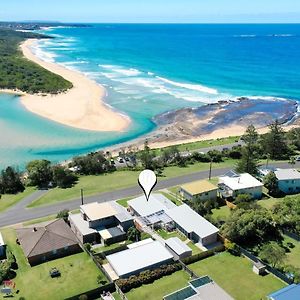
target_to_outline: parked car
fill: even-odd
[[[300,156],[298,156],[297,158],[296,156],[296,161],[300,161]]]
[[[124,159],[122,157],[118,157],[117,159],[119,163],[124,163]]]

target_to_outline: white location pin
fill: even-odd
[[[147,200],[148,202],[151,192],[156,184],[157,183],[157,179],[155,173],[151,170],[146,169],[140,173],[138,181],[139,184],[143,190]]]

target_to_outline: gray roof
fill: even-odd
[[[194,232],[201,238],[203,238],[219,232],[219,229],[212,224],[193,210],[187,205],[183,204],[167,211],[166,213],[181,227],[188,233]]]
[[[124,276],[130,273],[138,272],[143,269],[161,263],[171,260],[173,257],[169,251],[158,241],[153,241],[148,243],[144,244],[110,255],[106,257],[108,261],[113,268],[116,273],[119,277]]]
[[[16,230],[18,239],[23,249],[24,253],[26,257],[30,257],[50,252],[54,250],[58,250],[66,247],[78,244],[76,237],[68,225],[61,219],[57,219],[44,227],[24,228]]]
[[[84,236],[98,232],[96,231],[98,230],[89,227],[89,222],[83,219],[81,213],[76,213],[78,214],[71,214],[70,213],[69,218],[76,227],[80,232],[83,236]]]
[[[274,172],[278,180],[295,180],[300,179],[300,174],[297,170],[293,169],[279,169]]]
[[[124,222],[128,221],[133,220],[133,218],[129,212],[122,206],[120,205],[116,202],[112,201],[113,202],[109,202],[113,208],[117,211],[117,214],[115,216],[121,223]]]
[[[147,201],[145,196],[144,195],[128,201],[128,205],[134,209],[139,215],[143,217],[148,216],[161,211],[165,211],[172,208],[176,207],[176,205],[171,201],[161,194],[152,194],[149,199],[149,201]]]
[[[198,294],[187,299],[192,300],[200,299],[203,300],[212,300],[210,299],[217,300],[233,300],[233,298],[222,289],[219,285],[214,282],[210,282],[198,288],[196,288]]]
[[[173,250],[177,255],[181,255],[187,252],[191,252],[193,250],[189,247],[182,241],[177,237],[172,237],[174,238],[170,238],[165,241],[165,244]]]

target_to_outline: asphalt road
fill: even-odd
[[[61,210],[66,209],[73,210],[79,208],[81,201],[80,196],[76,199],[69,201],[57,203],[52,205],[33,208],[26,208],[27,205],[48,191],[38,191],[33,194],[25,198],[16,205],[4,212],[0,216],[0,227],[19,223],[33,219],[38,218],[57,213]],[[143,192],[137,183],[136,186],[110,192],[102,193],[94,196],[84,197],[84,203],[99,202],[106,202],[139,195]],[[154,190],[158,190],[194,181],[208,178],[208,171],[200,171],[200,172],[163,180],[158,178],[158,182]],[[212,169],[212,177],[221,176],[232,168],[224,168],[222,169]],[[272,165],[272,166],[284,168],[291,168],[290,164],[284,163],[277,163]],[[300,162],[296,162],[295,168],[300,168]]]

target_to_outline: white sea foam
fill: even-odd
[[[164,82],[174,86],[179,87],[190,90],[192,90],[205,93],[216,95],[218,94],[218,91],[215,89],[207,87],[202,85],[196,84],[191,84],[176,82],[162,77],[156,76],[156,78],[157,78]]]

